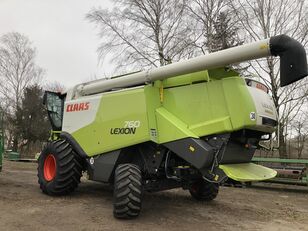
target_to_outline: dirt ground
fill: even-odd
[[[250,188],[221,187],[219,195],[214,202],[202,203],[194,201],[187,192],[179,189],[145,195],[142,212],[139,218],[132,220],[118,220],[113,218],[112,211],[112,189],[108,186],[83,179],[78,189],[71,196],[63,197],[51,197],[41,193],[37,183],[36,164],[32,163],[11,162],[5,161],[3,171],[0,175],[0,231],[27,230],[31,231],[40,230],[63,230],[67,231],[72,230],[145,230],[149,231],[156,230],[265,230],[308,230],[308,188],[302,187],[274,185],[260,185]]]

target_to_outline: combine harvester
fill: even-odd
[[[38,165],[38,176],[41,190],[48,195],[64,195],[70,193],[77,187],[83,171],[87,171],[90,180],[114,184],[114,216],[118,218],[132,218],[139,215],[141,208],[143,191],[151,192],[180,187],[188,189],[194,199],[206,201],[213,200],[218,194],[219,184],[228,177],[240,181],[255,181],[273,178],[277,173],[273,170],[250,162],[263,136],[273,133],[277,124],[277,116],[275,107],[266,87],[262,84],[253,80],[240,77],[235,71],[229,70],[224,66],[250,60],[270,56],[280,56],[281,86],[285,86],[303,78],[307,75],[307,65],[305,49],[300,43],[284,35],[228,49],[150,70],[113,78],[109,80],[98,80],[77,85],[63,94],[49,92],[45,93],[44,100],[53,129],[51,140],[42,151]]]

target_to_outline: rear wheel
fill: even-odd
[[[116,218],[127,219],[134,218],[138,216],[141,210],[142,198],[143,193],[142,182],[142,177],[140,168],[136,165],[130,164],[122,164],[118,165],[115,171],[114,186],[114,215]]]
[[[73,192],[80,182],[80,180],[82,173],[82,169],[83,169],[80,157],[75,153],[69,143],[64,140],[56,140],[48,143],[43,150],[39,158],[38,163],[38,182],[42,191],[49,195],[65,195]]]
[[[199,180],[201,181],[196,182],[190,187],[189,191],[192,197],[197,200],[202,201],[209,201],[213,200],[217,197],[219,189],[219,184],[213,183],[208,182],[204,180]]]

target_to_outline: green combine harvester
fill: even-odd
[[[119,218],[132,218],[139,215],[142,203],[142,196],[145,191],[152,192],[181,187],[188,190],[194,199],[205,201],[213,200],[218,194],[219,184],[229,178],[239,181],[255,181],[273,178],[277,174],[274,170],[251,163],[255,150],[259,148],[259,142],[272,134],[275,130],[277,123],[277,113],[267,87],[257,81],[240,77],[238,73],[225,67],[231,64],[269,56],[280,56],[280,86],[286,86],[308,75],[305,49],[300,43],[285,35],[281,35],[260,41],[224,50],[150,70],[104,80],[98,80],[80,84],[63,93],[45,92],[44,100],[53,130],[51,140],[42,151],[38,165],[38,177],[41,190],[48,195],[65,195],[74,191],[78,185],[83,171],[86,171],[90,180],[114,184],[114,217]]]

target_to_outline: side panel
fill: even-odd
[[[271,133],[273,126],[268,130],[264,125],[260,125],[258,117],[261,111],[256,107],[261,104],[255,97],[262,94],[265,102],[272,101],[265,93],[258,89],[250,90],[243,78],[236,76],[230,76],[217,80],[223,70],[219,72],[199,72],[193,79],[193,74],[187,76],[188,82],[183,81],[184,76],[177,83],[175,79],[168,81],[158,81],[153,84],[110,92],[97,95],[83,97],[65,102],[63,131],[71,134],[76,140],[87,155],[92,156],[150,141],[161,144],[185,138],[197,138],[217,134],[227,133],[244,129],[250,129]],[[236,73],[227,72],[228,76]]]
[[[131,89],[129,90],[105,93],[93,100],[99,100],[97,110],[91,111],[91,102],[90,100],[89,111],[84,111],[83,115],[79,112],[75,113],[75,125],[70,124],[70,129],[72,132],[74,126],[78,127],[78,130],[73,131],[72,135],[77,141],[84,151],[90,156],[96,155],[125,147],[144,142],[149,141],[148,121],[146,111],[146,105],[144,93],[144,87]],[[92,117],[95,111],[94,121],[89,124],[80,128],[78,118],[82,122],[86,121],[83,117]],[[84,97],[82,101],[86,102],[88,98]],[[64,128],[68,128],[65,125]]]
[[[120,153],[119,149],[118,151],[109,152],[103,155],[98,156],[93,158],[93,162],[89,161],[88,165],[90,166],[88,170],[90,180],[105,182],[109,182],[111,178],[115,165]]]
[[[159,136],[158,141],[161,142],[167,142],[189,137],[192,138],[200,138],[190,130],[189,130],[188,126],[180,120],[175,116],[169,112],[163,107],[161,107],[156,110],[157,127],[159,132]]]
[[[225,107],[227,108],[231,121],[234,130],[239,130],[245,128],[251,127],[256,125],[256,119],[250,115],[255,115],[256,111],[256,107],[252,95],[249,93],[248,88],[244,79],[239,77],[232,77],[230,78],[226,78],[221,81],[222,89],[224,93],[225,101]]]
[[[263,119],[268,119],[273,121],[277,121],[277,114],[275,106],[273,101],[270,96],[266,93],[256,88],[251,87],[247,87],[253,99],[256,106],[256,120],[257,124],[256,125],[253,129],[257,130],[266,131],[270,133],[274,132],[275,128],[272,124],[268,124],[264,123]]]
[[[162,143],[181,138],[185,138],[172,128],[168,130],[176,132],[166,132],[165,126],[167,122],[162,120],[162,112],[166,115],[171,115],[181,122],[182,131],[186,129],[190,132],[185,132],[186,137],[201,137],[214,134],[224,133],[251,127],[256,125],[256,120],[250,118],[251,112],[256,113],[256,109],[255,104],[243,78],[237,77],[230,77],[219,80],[183,86],[167,88],[163,90],[163,100],[160,108],[156,109],[156,116],[158,132],[158,142]]]
[[[198,169],[208,168],[212,163],[213,161],[215,149],[205,141],[200,139],[189,138],[185,138],[180,140],[169,142],[165,144],[164,145],[182,158],[187,161]]]
[[[73,100],[69,100],[65,102],[64,107],[63,126],[62,130],[71,134],[86,126],[87,126],[95,121],[99,106],[102,99],[102,95],[95,95],[97,96],[88,97],[84,97],[79,99]]]

